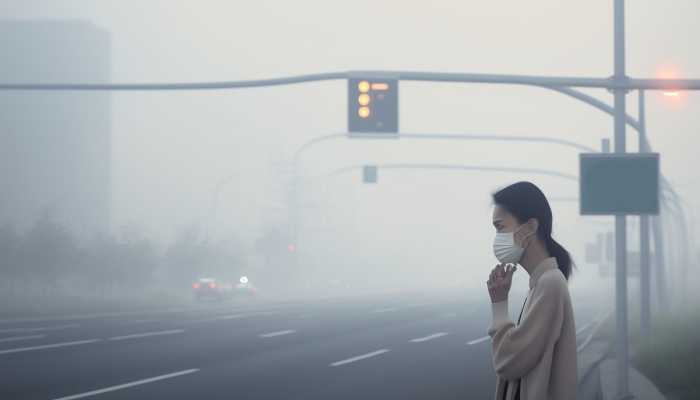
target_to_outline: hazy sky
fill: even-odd
[[[113,82],[153,82],[237,80],[356,69],[386,69],[604,77],[612,74],[612,1],[434,1],[306,0],[291,1],[5,0],[0,5],[0,18],[87,19],[112,34]],[[284,201],[274,166],[290,159],[294,149],[315,136],[346,131],[346,82],[325,83],[236,91],[172,93],[116,93],[113,99],[113,226],[137,225],[154,238],[166,240],[185,225],[200,223],[209,211],[217,181],[234,176],[223,189],[214,232],[231,229],[252,240],[266,219],[269,208]],[[421,171],[381,171],[378,186],[360,186],[358,173],[323,180],[304,192],[321,207],[306,214],[319,228],[307,235],[319,251],[337,246],[360,246],[370,255],[409,260],[416,265],[439,264],[456,271],[471,260],[492,263],[489,193],[503,184],[522,179],[534,180],[550,196],[577,196],[576,183],[550,177],[493,173]],[[402,132],[485,133],[563,137],[598,149],[601,138],[612,138],[612,118],[581,103],[542,89],[503,86],[408,83],[401,84],[400,123]],[[351,142],[344,140],[319,145],[304,154],[303,174],[316,177],[350,164],[398,162],[436,162],[494,166],[542,168],[577,174],[577,151],[559,146],[487,142]],[[700,56],[697,51],[699,4],[698,0],[627,1],[628,75],[649,78],[663,73],[700,79]],[[650,142],[661,154],[662,170],[683,197],[691,215],[700,207],[700,175],[694,166],[700,141],[700,93],[671,98],[650,92],[647,111]],[[605,226],[606,218],[580,218],[575,203],[554,203],[555,235],[579,257],[586,239]],[[628,96],[629,113],[636,114],[636,95]],[[629,150],[636,151],[636,134],[628,132]],[[613,97],[604,91],[589,92],[610,103]]]

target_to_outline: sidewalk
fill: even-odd
[[[598,364],[603,361],[607,352],[608,344],[601,341],[593,341],[583,351],[578,354],[578,378],[577,399],[582,400],[598,400],[602,398]]]
[[[664,400],[665,398],[651,382],[634,368],[630,368],[629,373],[629,388],[634,400]],[[617,395],[617,368],[615,359],[605,359],[598,367],[600,376],[600,380],[603,397],[602,400],[616,400],[620,398]]]
[[[621,400],[617,395],[617,378],[616,361],[609,338],[598,332],[592,332],[593,338],[578,354],[578,372],[579,376],[577,394],[578,400]],[[665,400],[665,398],[651,382],[630,365],[629,376],[629,391],[634,396],[628,399],[643,400]]]

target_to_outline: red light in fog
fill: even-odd
[[[216,286],[216,284],[212,282],[210,283],[209,284],[209,288],[214,289]]]
[[[200,285],[199,283],[195,283],[192,285],[193,289],[199,289]]]

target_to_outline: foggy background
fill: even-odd
[[[612,74],[612,7],[610,1],[566,2],[551,0],[533,2],[395,1],[69,1],[6,1],[0,4],[1,19],[85,21],[108,34],[108,83],[183,82],[259,79],[317,72],[378,69],[574,76],[608,76]],[[185,285],[198,274],[185,266],[197,251],[186,246],[212,247],[204,273],[253,275],[265,267],[269,277],[285,275],[262,265],[270,250],[260,240],[286,230],[291,161],[295,150],[315,136],[346,132],[346,81],[329,82],[257,89],[184,92],[118,92],[110,94],[109,228],[107,234],[132,251],[157,275],[179,276],[177,285]],[[490,193],[517,180],[532,180],[551,198],[579,196],[577,183],[546,176],[448,171],[379,171],[378,185],[362,185],[361,171],[318,179],[345,165],[384,163],[445,163],[551,169],[577,175],[578,151],[556,145],[467,141],[353,140],[342,139],[313,146],[301,156],[301,177],[318,178],[302,184],[302,228],[296,248],[305,281],[316,288],[334,280],[333,285],[390,289],[455,286],[486,299],[485,281],[493,265]],[[400,86],[400,131],[404,133],[466,133],[556,136],[598,149],[602,138],[612,138],[613,118],[575,100],[546,90],[508,86],[403,82]],[[700,4],[692,0],[661,1],[641,0],[627,3],[627,74],[637,77],[699,77],[700,60],[696,50]],[[683,199],[693,239],[700,199],[697,159],[700,95],[692,93],[670,98],[651,91],[647,96],[647,122],[650,144],[661,156],[662,171]],[[577,203],[552,201],[555,238],[571,252],[579,267],[572,282],[575,293],[586,293],[598,279],[598,267],[584,263],[584,245],[612,227],[612,217],[579,217]],[[629,250],[637,249],[638,219],[629,217]],[[264,242],[284,255],[289,240],[282,238]],[[628,128],[628,151],[637,151],[637,134]],[[78,79],[83,66],[75,62],[73,82],[98,83],[93,79]],[[636,94],[628,95],[628,113],[636,115]],[[527,287],[527,277],[519,273],[515,284],[521,291]],[[609,92],[588,91],[606,102],[613,101]],[[51,76],[35,76],[34,82],[55,83]],[[184,270],[163,267],[180,263]],[[90,243],[91,233],[80,243]]]

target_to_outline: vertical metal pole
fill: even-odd
[[[652,217],[653,236],[655,251],[655,274],[656,290],[658,298],[659,312],[664,313],[669,312],[668,299],[665,270],[665,263],[663,241],[663,235],[661,223],[660,215]]]
[[[624,399],[632,398],[629,392],[628,383],[628,340],[627,302],[626,217],[622,215],[615,215],[616,281],[616,340],[617,374],[618,380],[617,385],[618,399]],[[614,0],[614,75],[613,80],[616,86],[613,91],[614,95],[614,134],[615,138],[614,145],[614,151],[621,154],[626,152],[626,88],[620,86],[626,82],[625,49],[625,25],[624,0]]]
[[[291,208],[291,243],[294,247],[292,255],[294,273],[297,275],[299,266],[299,252],[300,248],[299,244],[300,214],[301,213],[300,206],[300,165],[299,158],[296,154],[293,161],[293,175],[290,206]]]
[[[650,248],[649,215],[640,215],[640,297],[640,330],[641,336],[645,337],[650,334],[651,324],[650,307],[651,303],[650,298]],[[644,90],[639,90],[638,96],[639,144],[639,152],[644,153],[648,152],[647,145],[645,115],[645,94]]]

